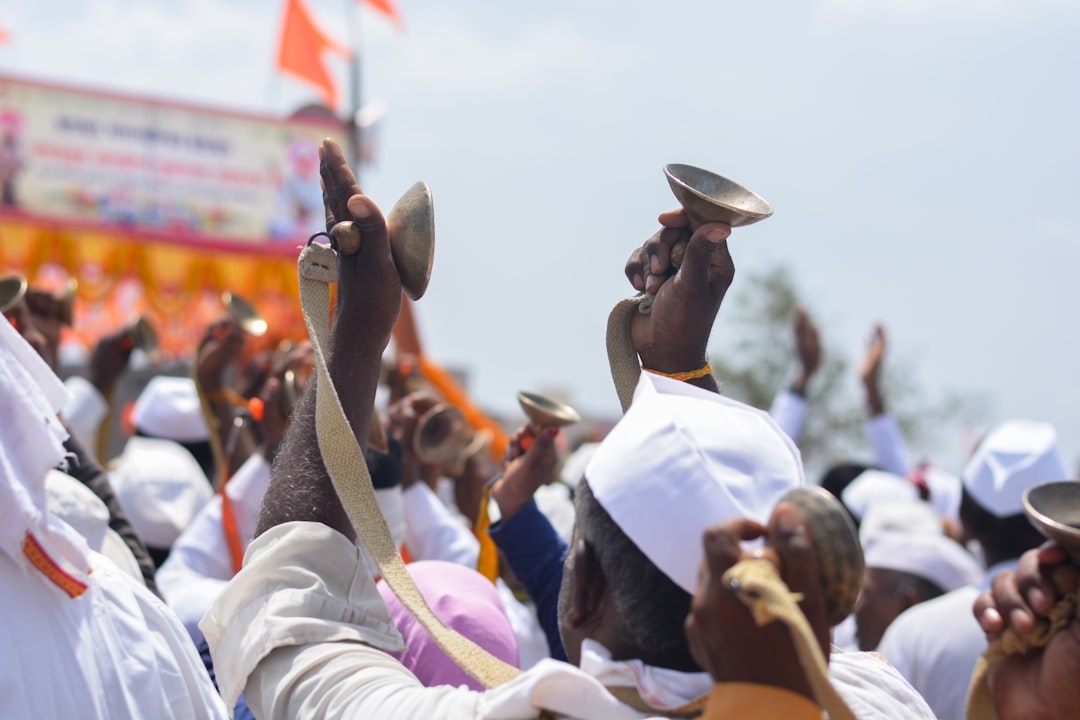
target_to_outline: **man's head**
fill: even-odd
[[[1023,515],[1023,494],[1034,485],[1068,479],[1069,475],[1058,447],[1056,430],[1050,424],[1021,420],[1013,420],[1000,424],[986,436],[973,454],[963,472],[963,488],[959,514],[966,538],[977,540],[985,553],[987,563],[992,564],[1019,557],[1023,552],[1040,544],[1044,540]]]
[[[150,380],[135,402],[132,412],[132,419],[137,436],[168,440],[179,443],[194,457],[209,480],[213,477],[213,456],[210,445],[210,432],[204,417],[194,381],[187,377],[156,376]]]
[[[651,665],[683,670],[694,669],[682,629],[703,557],[702,533],[711,525],[732,517],[747,517],[764,523],[782,494],[804,482],[798,450],[767,414],[721,396],[672,380],[644,372],[630,409],[600,445],[587,467],[576,500],[576,524],[563,575],[559,610],[564,646],[571,661],[578,662],[581,640],[592,637],[606,647],[616,660],[639,659]]]
[[[866,565],[862,591],[855,613],[858,643],[861,650],[875,650],[886,629],[899,614],[912,606],[958,588],[978,583],[982,577],[981,567],[974,557],[958,543],[942,534],[939,525],[937,532],[910,532],[884,529],[863,539]]]

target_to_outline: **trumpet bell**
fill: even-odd
[[[454,406],[440,403],[425,412],[418,421],[413,437],[413,450],[422,463],[439,464],[453,461],[469,445],[471,432],[467,421],[461,411]]]
[[[252,304],[240,297],[230,292],[224,292],[221,297],[222,301],[228,313],[243,331],[254,337],[260,337],[265,334],[268,328],[268,324],[258,313]]]
[[[1047,538],[1055,541],[1063,547],[1074,560],[1080,562],[1080,482],[1072,481],[1062,481],[1038,485],[1028,489],[1023,496],[1023,508],[1030,522]]]
[[[25,295],[28,288],[28,282],[24,277],[17,275],[12,275],[6,277],[0,278],[0,313],[8,313]]]
[[[693,166],[681,164],[667,164],[664,169],[664,173],[675,196],[687,213],[693,230],[707,222],[727,222],[733,227],[748,225],[769,217],[773,212],[771,205],[757,194],[737,183],[719,175]]]
[[[517,398],[522,409],[528,418],[531,425],[536,428],[551,427],[564,427],[581,421],[581,417],[577,411],[567,404],[555,401],[543,395],[523,391],[518,393]]]
[[[434,254],[434,209],[431,191],[425,182],[417,182],[407,190],[391,210],[387,220],[387,227],[393,259],[398,271],[406,295],[413,300],[419,300],[426,291],[432,270]]]

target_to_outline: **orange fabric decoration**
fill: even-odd
[[[404,22],[394,0],[362,0],[365,4],[384,15],[398,26],[402,31],[404,28]]]
[[[28,530],[24,536],[22,547],[23,552],[33,566],[72,598],[80,597],[87,590],[87,585],[73,577],[61,568],[48,554],[33,535]]]
[[[280,70],[314,86],[319,89],[327,105],[332,109],[337,109],[339,98],[337,88],[323,61],[323,52],[330,51],[344,58],[352,57],[352,52],[325,33],[316,23],[310,11],[302,0],[286,0],[286,4],[277,60],[277,65]]]

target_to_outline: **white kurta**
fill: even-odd
[[[167,603],[179,617],[196,643],[203,638],[197,624],[233,574],[232,561],[222,522],[222,497],[216,493],[202,508],[173,544],[169,557],[156,574],[156,583]],[[225,491],[231,500],[241,546],[246,547],[253,537],[263,497],[270,479],[270,465],[260,453],[253,453],[226,484]]]
[[[546,708],[561,717],[601,720],[645,717],[614,699],[601,683],[638,685],[646,696],[680,704],[694,700],[712,688],[708,675],[676,673],[605,661],[600,650],[586,654],[582,669],[547,659],[506,685],[481,693],[450,687],[424,688],[413,675],[383,651],[401,650],[401,641],[356,548],[340,534],[318,523],[288,523],[266,532],[250,546],[243,568],[211,609],[201,626],[211,647],[222,692],[230,703],[245,689],[247,702],[259,718],[335,717],[457,720],[467,718],[530,718]],[[868,653],[834,654],[829,669],[836,685],[859,718],[932,718],[928,707],[891,667]]]
[[[900,614],[886,630],[878,649],[924,697],[940,720],[964,720],[969,683],[978,658],[987,646],[986,638],[971,609],[982,588],[965,587],[917,605]],[[1016,562],[997,564],[988,570],[986,578],[1006,569],[1015,569]]]

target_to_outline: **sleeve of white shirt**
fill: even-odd
[[[476,717],[481,694],[453,687],[426,688],[402,665],[385,653],[405,648],[357,548],[341,534],[319,523],[291,523],[272,528],[250,544],[243,568],[207,614],[201,626],[209,643],[221,691],[231,708],[242,690],[255,716],[262,718],[331,717],[459,720]]]
[[[97,434],[101,423],[108,413],[108,402],[92,383],[79,376],[72,376],[63,382],[71,397],[61,411],[71,432],[78,441],[92,455],[97,445]]]
[[[807,402],[803,397],[789,390],[784,390],[775,397],[769,413],[773,419],[793,441],[797,441],[804,425],[807,413]]]
[[[414,560],[441,560],[475,568],[479,553],[479,543],[470,530],[454,516],[425,483],[417,482],[403,492],[403,498],[406,535],[406,544]]]
[[[906,477],[911,469],[905,440],[895,417],[886,412],[868,420],[865,424],[865,430],[868,441],[874,453],[876,464],[884,470],[900,477]]]

